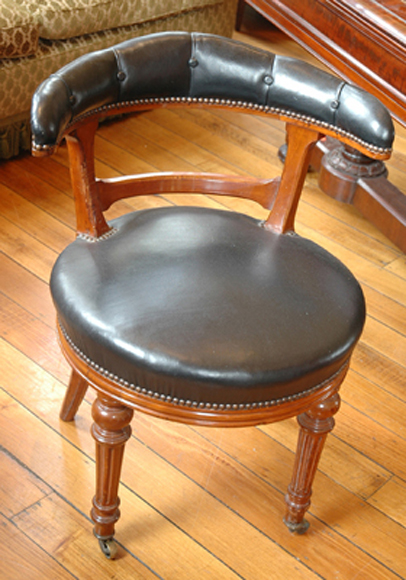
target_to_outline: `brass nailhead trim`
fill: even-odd
[[[367,149],[377,153],[388,154],[393,150],[390,148],[384,148],[375,146],[364,141],[351,133],[324,121],[320,121],[312,117],[276,107],[271,107],[249,102],[215,98],[201,97],[151,97],[153,98],[137,99],[102,106],[92,110],[78,117],[74,122],[75,123],[79,120],[95,114],[132,106],[153,104],[174,103],[201,103],[207,105],[219,105],[233,108],[248,109],[252,109],[271,114],[279,115],[309,123],[323,128],[327,128],[358,143]],[[38,151],[52,149],[55,145],[38,145],[33,141],[33,149]]]
[[[93,243],[105,240],[115,235],[118,231],[116,228],[111,228],[110,230],[101,236],[97,237],[92,236],[88,234],[81,233],[77,234],[76,238],[79,239],[92,243]]]
[[[73,342],[67,334],[59,321],[58,323],[66,340],[78,356],[87,364],[100,374],[115,382],[120,386],[149,397],[161,400],[176,405],[202,409],[223,410],[231,411],[236,410],[246,410],[258,408],[265,408],[296,400],[306,396],[318,390],[333,380],[342,370],[347,363],[346,363],[331,377],[319,384],[305,391],[281,398],[268,401],[261,401],[250,403],[219,403],[201,402],[181,399],[142,387],[131,383],[117,376],[95,363],[80,350]]]

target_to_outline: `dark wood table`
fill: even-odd
[[[237,30],[241,25],[245,5],[248,4],[314,55],[337,74],[345,79],[362,87],[378,97],[389,109],[394,117],[406,127],[406,4],[400,0],[239,0]],[[326,140],[316,149],[312,163],[315,169],[320,171],[320,187],[328,194],[340,200],[354,205],[391,240],[406,252],[406,196],[389,182],[385,165],[377,163],[347,148],[337,147],[336,143]]]

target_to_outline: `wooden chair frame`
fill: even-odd
[[[97,398],[93,405],[94,424],[92,434],[96,442],[96,493],[93,501],[92,518],[95,524],[94,531],[105,554],[109,557],[115,557],[116,548],[113,542],[114,526],[120,515],[118,490],[124,447],[131,434],[130,424],[134,410],[145,412],[156,417],[194,425],[225,427],[250,426],[274,422],[297,416],[300,428],[293,474],[286,497],[287,509],[284,520],[290,531],[304,533],[309,525],[303,516],[309,507],[312,484],[326,436],[334,427],[333,415],[338,411],[340,404],[339,389],[348,369],[349,359],[337,374],[324,384],[303,396],[280,402],[273,406],[244,409],[210,409],[181,406],[121,387],[114,379],[94,368],[74,347],[59,328],[59,337],[62,350],[73,370],[71,379],[61,411],[61,418],[65,421],[73,420],[89,384],[97,391]],[[259,110],[256,114],[275,117],[286,122],[288,151],[281,178],[269,180],[211,174],[173,173],[153,174],[97,180],[94,169],[94,136],[97,129],[100,112],[82,118],[69,128],[66,135],[69,152],[72,182],[75,199],[78,235],[94,238],[109,235],[110,227],[102,214],[116,201],[131,196],[158,193],[207,193],[240,197],[255,201],[265,208],[271,210],[265,226],[280,234],[294,231],[294,218],[307,171],[312,148],[325,133],[333,134],[331,129],[321,132],[318,124]],[[128,106],[126,112],[163,106],[179,107],[185,103],[167,102],[141,107]],[[350,138],[333,135],[361,150],[366,150]],[[215,108],[223,108],[246,111],[246,107],[214,104]],[[197,103],[191,105],[200,108],[214,105],[209,103]],[[375,152],[376,157],[388,157],[387,153]],[[111,108],[103,115],[117,113],[116,109]]]
[[[93,242],[110,237],[114,232],[103,215],[115,201],[134,196],[164,193],[212,194],[239,197],[257,202],[270,213],[262,226],[278,235],[294,234],[295,216],[314,146],[325,135],[333,137],[376,160],[390,157],[391,149],[369,144],[339,126],[293,110],[227,99],[184,96],[139,98],[99,106],[77,116],[71,111],[73,121],[61,129],[55,143],[44,144],[42,119],[37,132],[41,141],[33,143],[33,153],[38,156],[51,154],[61,139],[65,138],[68,146],[71,176],[77,220],[77,236]],[[301,392],[262,403],[232,404],[198,403],[170,398],[127,383],[95,364],[73,344],[59,324],[59,338],[62,351],[72,368],[72,375],[61,411],[61,418],[67,422],[74,418],[89,385],[97,391],[97,398],[94,403],[92,434],[96,442],[96,489],[92,512],[95,533],[105,554],[115,558],[114,528],[120,514],[118,491],[124,447],[131,434],[130,423],[135,409],[156,417],[194,425],[225,427],[251,426],[279,421],[296,416],[300,427],[292,479],[287,492],[285,522],[291,532],[304,533],[309,525],[303,517],[309,507],[312,484],[326,436],[334,427],[334,415],[340,407],[339,389],[348,369],[351,351],[337,364],[329,377],[321,383]],[[286,123],[287,141],[287,155],[280,178],[265,180],[248,177],[198,173],[155,173],[106,179],[96,178],[94,160],[94,140],[100,119],[119,114],[137,113],[157,108],[175,108],[179,107],[231,110],[276,119]],[[54,77],[49,84],[56,88],[63,108],[66,97],[67,82]],[[111,82],[113,89],[118,76],[125,78],[123,71],[118,71]],[[273,82],[270,76],[261,76],[266,85]],[[86,84],[80,76],[79,88],[86,91]],[[68,101],[75,106],[76,98],[72,93]],[[188,64],[193,68],[196,64],[191,58]],[[340,106],[333,100],[333,109]]]

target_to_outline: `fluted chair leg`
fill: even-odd
[[[292,479],[285,498],[287,509],[284,521],[290,531],[301,534],[308,529],[309,523],[303,518],[309,507],[313,481],[326,437],[333,428],[335,423],[333,416],[338,410],[340,405],[340,396],[336,393],[330,397],[297,417],[300,428],[294,467]]]
[[[125,443],[131,435],[130,423],[133,415],[133,410],[107,397],[99,396],[93,404],[92,413],[94,421],[92,428],[92,434],[96,442],[96,493],[93,500],[92,518],[95,524],[94,533],[99,540],[102,551],[110,558],[114,558],[116,553],[116,547],[113,541],[115,523],[120,518],[118,490]]]
[[[72,370],[70,381],[60,412],[60,418],[64,421],[72,421],[74,418],[79,407],[83,400],[87,390],[88,384],[85,379],[78,374],[75,370]]]

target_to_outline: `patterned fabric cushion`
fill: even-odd
[[[33,18],[32,12],[32,8],[26,0],[0,0],[0,58],[13,58],[32,54],[38,49],[39,27]]]
[[[34,58],[0,58],[0,159],[7,159],[18,154],[20,150],[28,150],[30,142],[29,113],[32,95],[37,86],[48,76],[72,60],[88,52],[105,48],[131,38],[152,33],[173,30],[208,32],[222,36],[231,36],[234,26],[237,0],[223,0],[195,9],[188,10],[162,18],[76,37],[65,40],[40,40]],[[12,7],[29,0],[7,0]],[[38,5],[42,0],[35,0],[32,4]],[[6,4],[5,0],[0,0],[0,6]],[[160,0],[164,3],[168,0]]]
[[[0,0],[0,58],[13,58],[27,56],[36,52],[39,37],[49,40],[62,40],[106,30],[147,22],[208,6],[220,5],[223,0]]]
[[[36,18],[40,27],[40,37],[47,39],[64,39],[100,31],[149,21],[202,7],[221,3],[221,0],[30,0],[38,6]]]
[[[64,40],[40,41],[35,58],[7,59],[0,59],[0,133],[2,124],[1,120],[26,112],[28,117],[33,92],[40,83],[52,73],[81,55],[95,50],[99,50],[131,38],[156,32],[161,32],[169,30],[177,30],[207,32],[224,36],[231,36],[234,27],[236,4],[235,0],[225,0],[224,2],[211,6],[206,9],[186,11],[176,16],[172,16],[126,27],[107,30]]]

